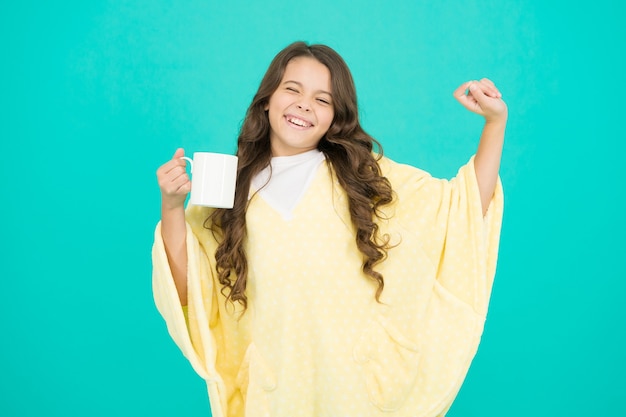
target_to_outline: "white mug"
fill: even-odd
[[[193,159],[186,157],[181,157],[191,164],[191,194],[189,204],[218,208],[232,208],[234,204],[234,199],[236,182],[238,158],[234,155],[206,152],[194,152]]]

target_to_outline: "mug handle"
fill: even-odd
[[[183,159],[187,161],[190,165],[192,174],[193,172],[193,160],[191,158],[187,157],[181,157],[181,159]]]

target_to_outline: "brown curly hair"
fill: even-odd
[[[259,88],[248,109],[239,134],[237,155],[239,159],[234,207],[230,209],[217,209],[205,220],[205,227],[211,229],[219,242],[215,255],[219,282],[223,285],[222,292],[230,301],[240,303],[247,309],[246,287],[248,270],[245,248],[246,228],[246,214],[251,181],[255,175],[269,165],[272,157],[270,143],[270,123],[265,109],[270,97],[279,86],[288,63],[296,57],[312,57],[327,67],[331,75],[331,84],[334,109],[334,118],[328,131],[318,144],[318,150],[324,153],[330,168],[347,194],[351,219],[356,231],[356,246],[363,255],[362,271],[379,284],[375,296],[379,302],[384,286],[383,276],[373,267],[386,258],[388,246],[388,237],[379,235],[375,218],[380,216],[379,207],[392,202],[392,190],[389,181],[382,175],[377,161],[382,157],[382,146],[364,131],[360,125],[358,113],[356,91],[350,70],[340,55],[328,46],[316,44],[308,45],[303,42],[294,42],[275,56],[261,82]],[[375,144],[378,155],[373,153]]]

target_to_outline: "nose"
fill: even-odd
[[[298,109],[303,111],[307,111],[307,112],[311,110],[311,108],[310,103],[305,99],[303,99],[296,103],[296,105]]]

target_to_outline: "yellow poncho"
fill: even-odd
[[[202,226],[211,209],[191,206],[187,211],[188,285],[188,318],[179,302],[158,226],[153,249],[153,280],[155,303],[166,321],[169,332],[197,373],[206,380],[213,416],[332,417],[356,416],[427,417],[444,415],[459,390],[480,342],[495,270],[503,206],[502,190],[499,182],[485,218],[482,211],[472,158],[451,181],[433,178],[424,171],[383,158],[380,162],[382,172],[390,181],[395,192],[393,204],[385,206],[379,232],[390,235],[393,248],[388,250],[388,258],[375,268],[384,275],[385,285],[380,304],[374,299],[377,284],[361,272],[363,258],[357,247],[344,192],[324,162],[288,221],[282,217],[258,195],[251,200],[247,215],[248,239],[246,244],[249,266],[247,293],[250,306],[242,317],[240,308],[226,303],[214,270],[216,242],[211,232]]]

